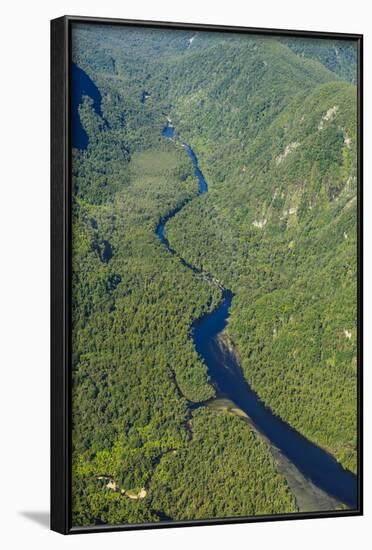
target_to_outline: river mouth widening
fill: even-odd
[[[207,366],[209,375],[219,395],[226,397],[242,411],[258,434],[264,438],[272,448],[272,453],[281,471],[286,478],[291,489],[295,492],[294,481],[296,477],[301,480],[296,485],[307,483],[314,492],[320,491],[326,496],[313,501],[326,503],[311,511],[320,511],[325,505],[327,510],[340,508],[357,509],[358,487],[357,476],[343,468],[330,454],[307,439],[276,415],[264,404],[245,379],[233,349],[222,335],[228,323],[229,313],[234,294],[231,290],[224,288],[218,280],[189,263],[170,245],[165,235],[165,226],[192,198],[179,207],[167,213],[159,222],[155,231],[157,237],[170,253],[177,256],[182,264],[199,274],[203,274],[211,284],[218,286],[222,292],[222,299],[218,306],[211,312],[194,321],[191,333],[194,345],[196,350]],[[208,185],[199,167],[197,157],[189,144],[181,143],[192,162],[199,186],[198,196],[208,192]],[[175,140],[175,129],[170,118],[167,117],[168,122],[161,132],[164,138]],[[300,498],[295,494],[298,505]],[[286,466],[283,472],[284,462]]]

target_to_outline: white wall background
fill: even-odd
[[[366,548],[371,515],[372,442],[366,429],[365,454],[365,517],[194,528],[63,537],[47,530],[49,501],[49,19],[65,14],[84,15],[296,29],[365,33],[365,207],[366,215],[365,238],[365,310],[365,396],[365,424],[371,426],[372,400],[368,396],[371,385],[369,366],[371,355],[371,294],[368,278],[371,274],[371,248],[372,236],[370,175],[372,76],[372,33],[367,0],[280,0],[232,0],[219,4],[214,0],[144,0],[133,2],[116,2],[112,0],[39,0],[33,1],[8,0],[2,4],[0,112],[1,160],[0,201],[1,293],[0,404],[1,408],[0,495],[1,522],[0,543],[3,548],[21,548],[28,545],[39,548],[100,548],[104,545],[157,549],[213,547],[219,549],[236,545],[247,547],[286,549]]]

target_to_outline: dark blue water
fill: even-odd
[[[88,96],[92,98],[93,102],[93,107],[96,113],[100,116],[102,116],[101,107],[101,95],[96,85],[84,71],[75,64],[73,62],[71,70],[71,131],[72,147],[83,150],[87,148],[89,139],[87,134],[82,125],[79,115],[79,107],[83,102],[83,97]]]
[[[194,171],[195,175],[198,179],[199,185],[199,194],[203,194],[207,192],[208,191],[208,187],[205,179],[200,169],[199,170],[198,162],[197,158],[194,152],[189,145],[185,144],[183,144],[184,147],[187,153],[191,160],[194,167]]]
[[[175,132],[174,126],[170,123],[168,122],[166,126],[164,127],[162,131],[162,135],[168,138],[173,138],[174,136],[174,130]]]
[[[262,402],[243,377],[235,356],[226,346],[220,344],[217,337],[220,332],[226,327],[233,295],[230,291],[224,289],[222,302],[214,311],[194,323],[193,332],[193,338],[196,350],[206,363],[211,378],[219,391],[230,399],[248,414],[259,431],[263,434],[308,478],[317,486],[351,508],[357,508],[357,477],[345,469],[329,454],[308,440],[277,416]]]
[[[208,188],[207,183],[198,165],[198,160],[194,152],[188,144],[182,143],[183,146],[191,160],[194,168],[194,175],[198,178],[199,186],[199,194],[203,194],[207,192]],[[175,128],[169,121],[162,131],[162,135],[168,138],[174,138]]]
[[[148,91],[143,91],[141,97],[141,103],[145,103],[145,101],[152,95],[147,92]]]
[[[195,347],[207,366],[209,374],[219,393],[229,398],[249,416],[259,431],[264,435],[309,479],[322,490],[331,495],[351,508],[356,508],[358,492],[356,476],[345,469],[328,453],[309,441],[266,407],[244,378],[234,353],[219,341],[218,336],[226,327],[233,295],[230,290],[222,288],[222,301],[215,310],[194,322],[192,329],[192,335]],[[159,223],[155,233],[170,253],[178,256],[183,264],[197,273],[202,272],[184,260],[170,245],[164,234],[165,223],[185,206],[181,205],[167,214]],[[207,193],[208,189],[205,179],[198,166],[197,157],[189,145],[183,144],[186,151],[192,161],[199,184],[199,194]],[[168,123],[161,134],[168,138],[174,138],[174,127]]]

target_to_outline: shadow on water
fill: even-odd
[[[250,418],[258,430],[274,445],[309,479],[317,486],[351,508],[357,508],[357,477],[349,471],[345,470],[330,454],[308,440],[276,415],[263,403],[245,380],[235,355],[218,337],[227,325],[233,294],[230,290],[222,288],[223,297],[218,307],[195,322],[192,328],[192,335],[195,347],[207,366],[210,377],[217,389],[242,409]],[[169,212],[159,223],[156,229],[157,236],[170,253],[177,255],[182,263],[197,273],[202,272],[184,260],[170,245],[164,234],[165,224],[183,208],[184,204]],[[209,188],[199,167],[197,157],[189,145],[183,145],[194,166],[194,171],[199,183],[199,194],[206,193]],[[165,138],[174,139],[175,130],[170,120],[161,133]]]
[[[80,68],[76,64],[72,63],[71,74],[71,80],[72,84],[71,91],[71,112],[72,142],[72,147],[83,150],[87,148],[88,144],[88,136],[81,123],[79,112],[79,107],[83,102],[83,96],[89,96],[93,101],[93,107],[96,113],[100,116],[102,116],[101,107],[101,100],[102,100],[100,92],[95,84],[87,74]]]

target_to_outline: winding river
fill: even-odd
[[[264,404],[246,381],[233,351],[223,341],[221,334],[227,326],[233,293],[224,287],[210,275],[204,274],[211,284],[218,284],[222,291],[222,299],[217,308],[194,322],[192,329],[192,337],[197,351],[207,366],[210,377],[219,395],[226,397],[239,407],[249,417],[250,422],[259,434],[277,451],[286,458],[288,463],[302,474],[302,485],[308,481],[322,492],[332,497],[338,504],[342,503],[350,509],[357,508],[357,494],[358,490],[357,477],[351,472],[346,470],[327,452],[308,440],[276,415]],[[197,273],[203,273],[179,255],[170,245],[165,235],[165,226],[168,220],[176,215],[187,202],[171,211],[161,219],[156,229],[156,235],[171,254],[176,255],[183,264]],[[208,193],[208,186],[198,164],[197,156],[188,144],[182,145],[190,158],[199,184],[199,194]],[[168,122],[162,132],[163,136],[173,141],[175,130],[169,118]]]
[[[197,351],[207,366],[210,377],[217,390],[217,394],[228,399],[245,413],[254,429],[269,443],[275,459],[286,477],[291,489],[300,487],[299,495],[305,490],[312,500],[311,505],[314,510],[337,508],[342,503],[349,508],[356,508],[358,488],[357,477],[345,469],[328,453],[308,440],[277,416],[263,403],[244,378],[234,352],[223,341],[221,334],[227,326],[233,293],[221,285],[212,275],[205,273],[185,260],[172,248],[165,235],[165,224],[174,216],[192,199],[188,199],[180,206],[168,212],[160,221],[156,229],[156,235],[169,252],[178,257],[184,266],[204,276],[211,284],[218,285],[222,292],[222,300],[212,312],[195,321],[192,328],[192,337]],[[79,108],[85,94],[92,98],[94,111],[101,116],[101,95],[95,84],[83,70],[73,64],[72,71],[72,146],[84,150],[88,144],[88,137],[80,121]],[[199,194],[208,193],[208,185],[199,167],[197,156],[188,144],[182,143],[185,151],[191,160],[199,185]],[[175,140],[174,127],[169,119],[162,132],[165,138]],[[141,99],[142,104],[150,96],[150,92],[143,92]],[[317,507],[320,502],[323,507]]]

